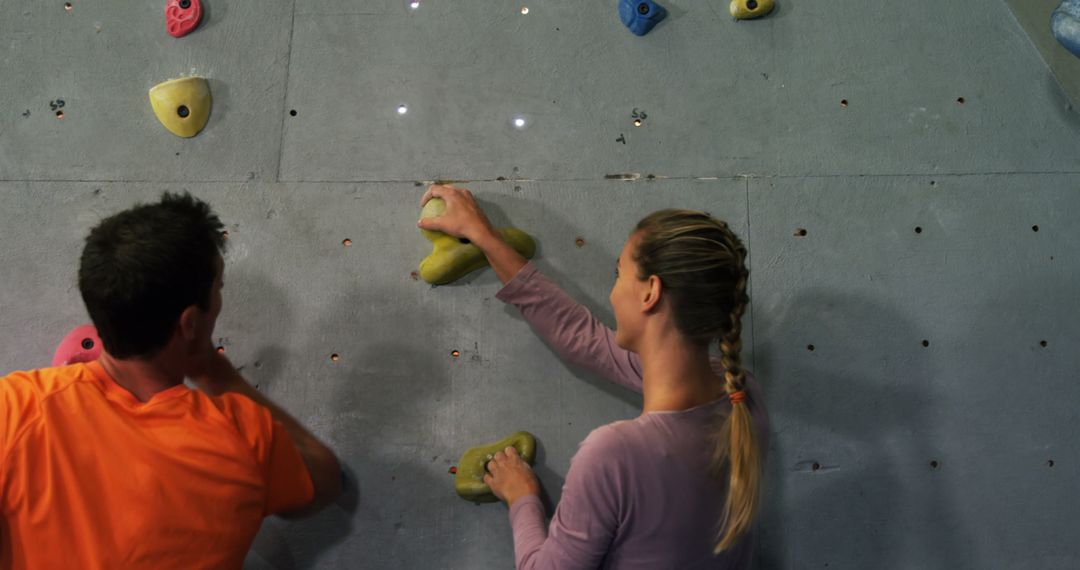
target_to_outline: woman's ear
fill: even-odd
[[[651,275],[643,284],[642,311],[646,313],[654,311],[659,304],[663,291],[663,287],[661,279],[656,275]]]

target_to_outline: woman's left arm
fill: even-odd
[[[545,513],[538,496],[531,494],[522,496],[513,501],[510,508],[510,520],[514,536],[516,566],[518,570],[529,570],[541,568],[580,569],[594,569],[600,566],[611,546],[622,515],[621,499],[627,479],[622,460],[623,447],[618,435],[611,426],[605,426],[593,431],[580,446],[571,463],[563,489],[562,496],[548,529],[545,524]],[[499,475],[497,471],[494,478],[497,486]]]

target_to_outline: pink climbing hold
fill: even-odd
[[[165,10],[167,32],[172,36],[178,38],[185,36],[196,28],[201,20],[202,12],[200,0],[168,0]]]
[[[52,362],[54,367],[97,360],[103,350],[102,342],[94,326],[89,324],[85,324],[77,327],[67,334],[56,349]]]

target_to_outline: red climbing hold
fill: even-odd
[[[165,11],[166,23],[167,32],[172,36],[178,38],[185,36],[196,28],[200,22],[202,13],[200,0],[168,0]]]
[[[95,327],[91,324],[85,324],[77,327],[67,334],[57,348],[52,361],[52,366],[57,367],[77,363],[95,361],[101,354],[103,349],[102,344]]]

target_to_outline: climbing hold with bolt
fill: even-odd
[[[201,21],[202,9],[200,0],[168,0],[165,10],[166,28],[168,34],[177,38],[185,36],[195,29]]]
[[[729,7],[729,11],[734,18],[741,20],[754,19],[762,17],[770,13],[775,7],[775,0],[732,0]]]
[[[622,22],[635,35],[642,36],[646,34],[667,16],[667,9],[651,0],[620,0],[619,7],[619,15]]]
[[[211,109],[211,98],[208,81],[200,77],[188,77],[166,81],[157,85],[149,91],[149,96],[154,113],[163,126],[172,133],[185,138],[193,137],[203,129],[208,121]]]

